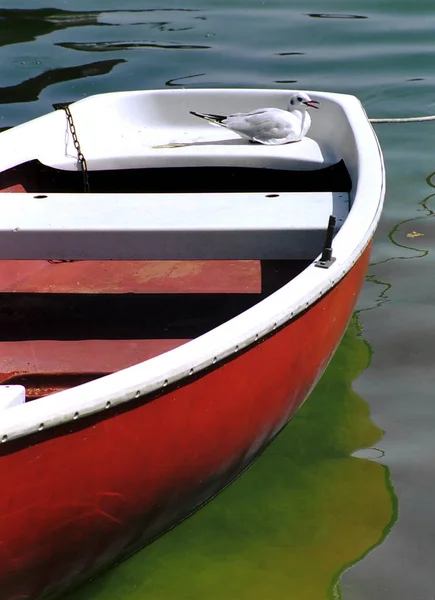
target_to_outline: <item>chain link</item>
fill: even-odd
[[[62,109],[65,111],[71,134],[73,141],[74,146],[76,150],[78,163],[82,172],[83,180],[84,192],[88,193],[90,192],[90,188],[88,171],[86,159],[81,150],[81,149],[72,115],[70,109],[69,104],[65,103],[58,103],[53,105],[54,110],[58,110]]]

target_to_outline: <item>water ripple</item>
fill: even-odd
[[[67,42],[53,44],[56,46],[79,51],[90,52],[100,52],[124,50],[128,50],[140,48],[152,48],[168,50],[206,50],[212,47],[205,45],[183,44],[173,43],[142,42],[126,41],[111,42],[107,41],[101,42],[88,42],[84,43],[76,42]]]
[[[350,14],[334,13],[307,13],[307,16],[315,18],[332,19],[368,19],[368,17],[363,15]]]
[[[5,104],[36,101],[44,89],[52,85],[78,79],[108,74],[116,65],[126,62],[124,59],[114,59],[88,63],[81,65],[48,70],[36,76],[11,86],[0,87],[0,104]]]
[[[186,85],[185,80],[204,76],[206,74],[204,73],[197,73],[199,74],[195,74],[184,76],[182,76],[175,78],[166,81],[165,85],[169,87],[185,87]]]
[[[303,52],[279,52],[274,54],[277,56],[299,56],[304,55],[307,53]]]

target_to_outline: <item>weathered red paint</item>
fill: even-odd
[[[149,402],[87,424],[77,421],[59,436],[35,435],[8,454],[8,443],[1,446],[0,469],[0,587],[3,600],[36,599],[73,581],[80,581],[107,565],[139,548],[217,493],[260,453],[300,406],[324,369],[345,330],[363,281],[369,256],[368,248],[354,267],[333,290],[302,315],[267,339],[206,374]]]
[[[123,294],[127,293],[166,294],[210,294],[214,293],[233,294],[260,294],[262,286],[260,261],[83,261],[51,263],[47,261],[5,261],[0,261],[0,289],[2,293],[24,294],[28,293],[43,294]],[[0,383],[8,384],[19,383],[25,384],[28,398],[34,398],[82,383],[89,377],[105,375],[143,361],[183,344],[188,339],[92,339],[80,340],[44,339],[0,340]]]
[[[124,340],[74,340],[27,340],[0,342],[0,384],[21,384],[26,386],[28,398],[34,398],[79,384],[99,376],[105,375],[141,362],[177,347],[189,340],[185,339]]]
[[[58,262],[17,260],[15,261],[0,261],[0,283],[2,292],[71,293],[215,293],[258,293],[261,289],[260,261],[168,261],[82,261]]]
[[[16,185],[11,185],[4,188],[0,189],[0,193],[25,193],[26,191],[22,184],[14,184]]]

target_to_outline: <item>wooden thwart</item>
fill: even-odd
[[[321,252],[330,214],[337,215],[337,229],[343,223],[349,209],[349,196],[347,192],[264,193],[198,194],[24,194],[0,194],[0,259],[138,260],[231,259],[299,259],[314,258]]]

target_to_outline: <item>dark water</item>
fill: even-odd
[[[392,599],[432,600],[435,596],[434,550],[435,542],[435,375],[432,345],[435,334],[434,228],[435,180],[434,123],[376,126],[386,160],[388,183],[386,206],[375,242],[369,274],[354,319],[326,375],[298,415],[260,460],[239,480],[202,511],[146,549],[102,577],[67,596],[69,600],[152,600],[245,598],[315,600],[342,598],[347,600]],[[214,2],[128,0],[121,5],[113,0],[5,0],[0,7],[0,127],[11,126],[49,111],[53,102],[75,100],[94,93],[126,89],[176,87],[267,87],[329,90],[357,94],[371,117],[435,114],[435,7],[430,0],[367,2],[281,0]]]

